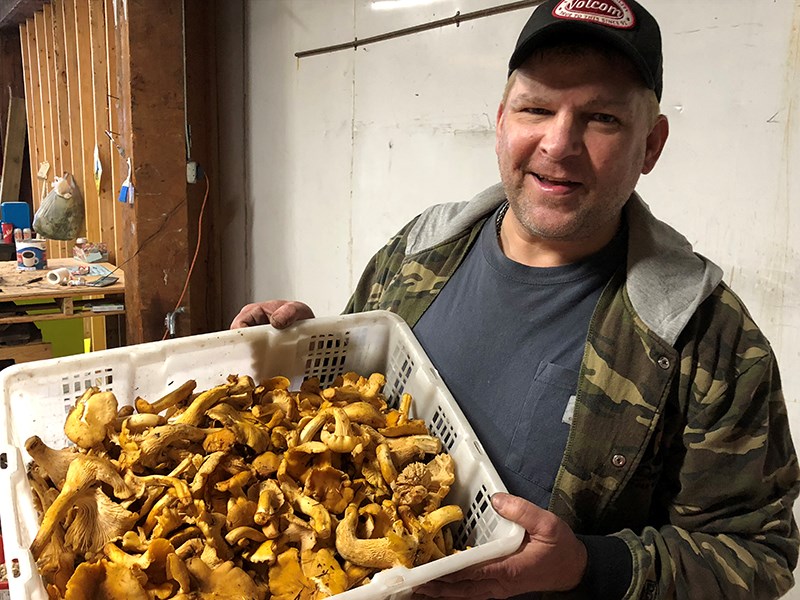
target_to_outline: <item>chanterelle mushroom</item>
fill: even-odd
[[[152,404],[141,398],[137,398],[135,402],[136,408],[140,413],[158,413],[184,401],[189,397],[196,387],[196,380],[189,380],[170,392]]]
[[[335,406],[332,410],[335,421],[335,427],[333,433],[328,432],[326,429],[322,429],[320,436],[321,441],[327,445],[333,451],[339,453],[348,453],[353,451],[360,445],[363,449],[370,441],[369,435],[360,432],[351,427],[351,422],[344,409]]]
[[[347,475],[343,472],[330,466],[311,468],[305,481],[304,494],[318,501],[330,512],[337,514],[342,514],[348,505],[353,501],[354,493]]]
[[[358,518],[358,509],[351,504],[346,510],[344,519],[338,525],[336,531],[336,549],[343,558],[361,566],[372,567],[381,569],[399,566],[412,567],[414,557],[419,541],[411,535],[405,533],[402,522],[398,521],[398,526],[395,531],[389,531],[385,537],[374,539],[359,539],[356,535],[356,530]]]
[[[99,392],[99,388],[91,387],[80,397],[66,419],[64,430],[68,438],[81,448],[88,450],[104,441],[107,435],[108,427],[116,423],[117,411],[117,400],[112,392]]]
[[[25,442],[25,449],[33,459],[44,471],[57,488],[61,489],[67,473],[70,464],[75,458],[78,455],[74,449],[67,449],[55,450],[49,447],[43,442],[39,436],[33,436]]]
[[[102,598],[106,600],[150,600],[149,596],[142,585],[141,580],[137,575],[141,574],[140,569],[133,570],[103,561],[98,563],[83,563],[79,565],[67,586],[65,600],[85,600],[89,598]]]
[[[427,454],[438,454],[441,450],[441,442],[439,439],[429,435],[412,435],[398,438],[386,438],[386,442],[389,446],[395,464],[400,468],[415,460],[419,460]]]
[[[270,441],[269,431],[254,417],[250,416],[246,412],[238,411],[229,404],[222,402],[205,412],[209,418],[216,420],[234,432],[237,442],[250,447],[257,453],[262,453],[268,449]]]
[[[402,505],[415,506],[420,504],[426,499],[429,492],[428,488],[431,483],[431,476],[426,465],[416,462],[406,466],[391,485],[393,492],[393,499],[397,505]]]
[[[298,550],[291,547],[279,555],[277,559],[277,564],[270,569],[269,576],[269,590],[271,594],[271,600],[312,600],[316,591],[316,586],[303,573],[300,562]]]
[[[196,426],[201,423],[203,417],[206,411],[222,400],[227,395],[228,385],[217,386],[198,395],[187,408],[173,419],[173,423]]]
[[[66,531],[66,542],[77,552],[81,554],[94,554],[98,552],[109,542],[121,536],[132,529],[139,517],[137,513],[132,513],[113,501],[99,488],[94,488],[92,492],[82,494],[75,498],[73,505],[76,511],[72,521]]]
[[[186,563],[187,568],[197,583],[197,592],[186,595],[182,594],[175,596],[175,600],[195,600],[199,598],[205,598],[217,600],[264,600],[267,591],[256,585],[252,578],[244,571],[229,561],[223,563],[212,569],[199,558],[190,558]]]
[[[347,575],[337,561],[332,551],[328,548],[322,548],[316,551],[306,550],[301,553],[301,561],[302,571],[306,578],[316,586],[317,592],[315,598],[325,598],[346,591],[349,583]]]
[[[87,488],[101,482],[112,487],[115,497],[122,499],[130,497],[132,492],[123,479],[114,469],[111,463],[106,459],[79,453],[70,466],[62,489],[58,496],[44,515],[41,526],[30,548],[34,557],[38,557],[42,552],[50,537],[55,526],[62,523],[67,511],[72,507],[77,496]]]

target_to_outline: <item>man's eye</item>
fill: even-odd
[[[592,120],[605,124],[614,124],[618,123],[618,119],[612,115],[607,114],[603,113],[594,113],[592,116]]]
[[[522,109],[524,112],[535,115],[546,115],[551,113],[547,109],[539,107],[527,107]]]

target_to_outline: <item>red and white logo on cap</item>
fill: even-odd
[[[553,10],[552,15],[558,18],[587,21],[621,29],[631,29],[635,24],[635,16],[628,4],[623,0],[562,0]]]

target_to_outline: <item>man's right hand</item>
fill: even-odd
[[[272,300],[264,302],[248,304],[241,309],[231,323],[230,329],[235,329],[265,324],[269,324],[278,329],[283,329],[300,320],[314,318],[314,314],[311,308],[302,302],[279,300]]]

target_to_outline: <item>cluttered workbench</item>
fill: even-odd
[[[16,261],[0,261],[0,332],[9,325],[39,321],[120,315],[125,313],[124,300],[125,282],[122,270],[109,263],[95,263],[88,265],[72,258],[48,259],[48,270],[18,271]],[[0,360],[9,359],[21,362],[49,357],[49,346],[41,344],[0,345]],[[59,269],[68,269],[73,284],[51,282],[47,276]],[[81,274],[80,267],[90,270],[88,274]]]

